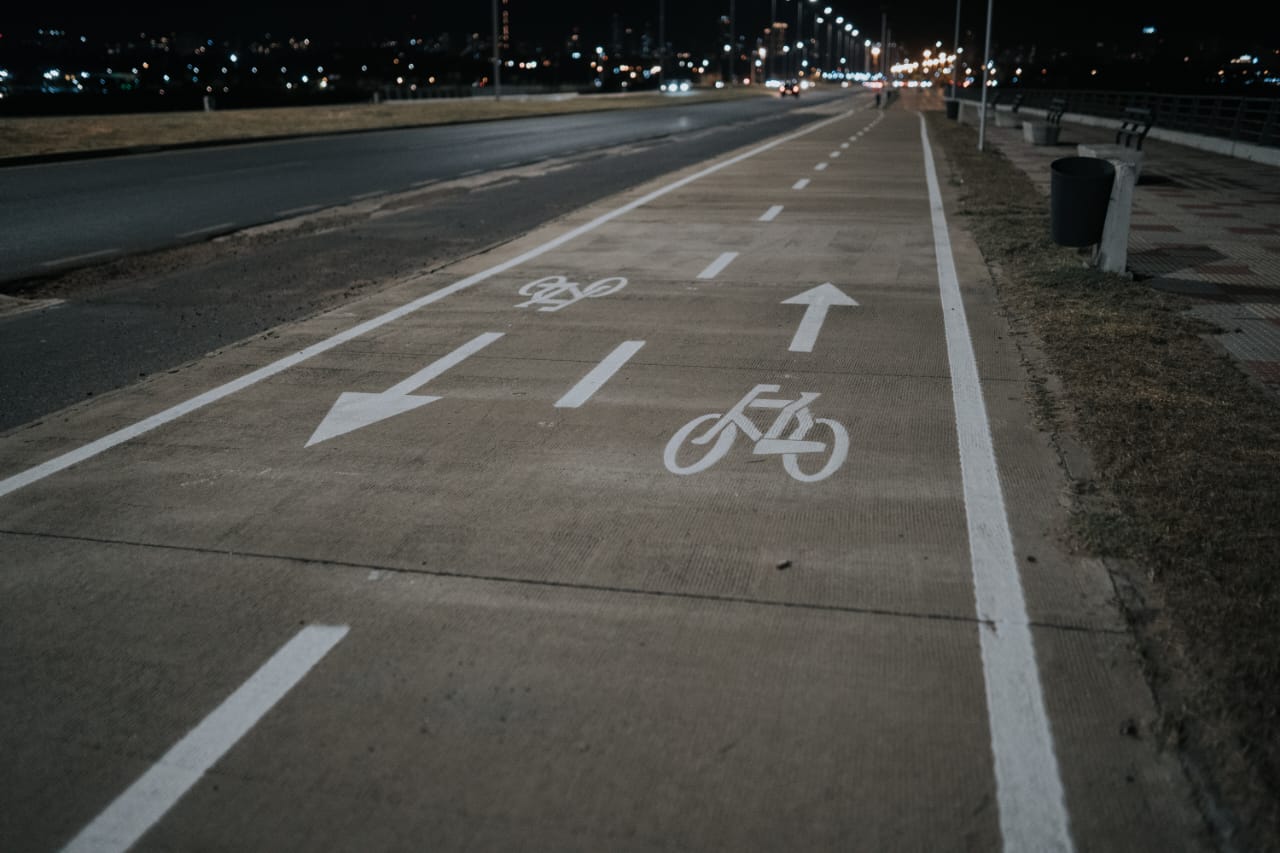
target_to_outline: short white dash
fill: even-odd
[[[849,142],[843,142],[845,143],[841,143],[841,149],[847,149],[851,146]]]
[[[177,239],[182,239],[228,230],[234,228],[235,223],[231,222],[227,222],[181,233],[176,235]]]
[[[112,248],[83,254],[79,255],[66,257],[51,261],[41,263],[40,267],[51,267],[83,261],[116,253],[118,249]]]
[[[721,272],[738,256],[739,252],[725,252],[705,268],[697,277],[699,279],[713,279]]]
[[[347,626],[308,626],[295,635],[217,708],[175,745],[71,841],[64,849],[64,853],[103,853],[128,850],[227,752],[348,633]]]
[[[821,171],[826,170],[829,164],[826,162],[820,162],[814,166],[815,171]]]
[[[772,205],[759,217],[759,221],[773,221],[783,210],[783,205]]]
[[[613,350],[605,359],[588,373],[567,393],[554,404],[558,408],[576,408],[581,406],[595,394],[629,359],[646,344],[643,340],[626,341]]]
[[[807,178],[803,178],[796,181],[792,188],[794,190],[802,190],[808,186],[811,180]]]
[[[277,211],[276,216],[285,217],[289,217],[315,211],[320,209],[320,205],[308,205],[304,206]]]
[[[841,155],[841,151],[838,150],[830,152],[829,157],[833,159],[839,158]]]
[[[351,201],[361,201],[384,195],[386,194],[386,190],[376,190],[356,195],[350,197]]]

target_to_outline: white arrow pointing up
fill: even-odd
[[[382,393],[343,392],[306,444],[307,447],[425,405],[441,398],[434,396],[411,394],[417,389],[503,336],[503,333],[486,333],[480,335],[397,384]]]
[[[780,304],[803,304],[808,306],[789,347],[790,352],[812,352],[816,340],[824,322],[829,306],[844,306],[857,307],[858,303],[828,282],[785,300]]]

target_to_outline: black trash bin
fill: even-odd
[[[1065,157],[1051,162],[1050,235],[1056,244],[1071,247],[1084,247],[1096,244],[1101,240],[1115,172],[1113,164],[1107,160],[1093,157]]]
[[[960,103],[958,99],[953,98],[949,98],[945,100],[946,117],[953,120],[958,119],[960,107]]]

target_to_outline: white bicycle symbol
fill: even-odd
[[[538,306],[540,311],[547,312],[557,311],[586,298],[599,298],[616,292],[627,286],[627,279],[622,277],[605,278],[583,287],[561,275],[552,275],[526,284],[517,291],[519,295],[531,297],[527,301],[514,306],[520,308]]]
[[[802,392],[797,400],[762,398],[761,394],[779,392],[780,386],[772,384],[758,384],[725,414],[712,413],[698,417],[683,426],[667,443],[664,453],[664,462],[668,470],[679,475],[687,475],[706,470],[726,455],[741,433],[754,443],[754,455],[781,455],[783,465],[788,474],[800,482],[816,482],[829,476],[842,465],[847,455],[849,441],[845,426],[833,420],[813,417],[807,406],[821,395],[815,392]],[[773,423],[763,433],[746,415],[746,409],[771,409],[780,410]],[[678,457],[687,441],[692,446],[712,445],[706,453],[689,464],[680,464]],[[826,455],[825,463],[816,471],[808,474],[800,469],[799,457],[811,454]],[[819,423],[831,432],[830,443],[808,439],[810,433]],[[691,437],[704,423],[709,426],[701,435]],[[794,419],[796,425],[784,439],[783,433]]]

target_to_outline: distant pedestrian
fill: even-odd
[[[881,104],[881,94],[878,89],[875,94],[875,104],[876,108],[880,108]]]

